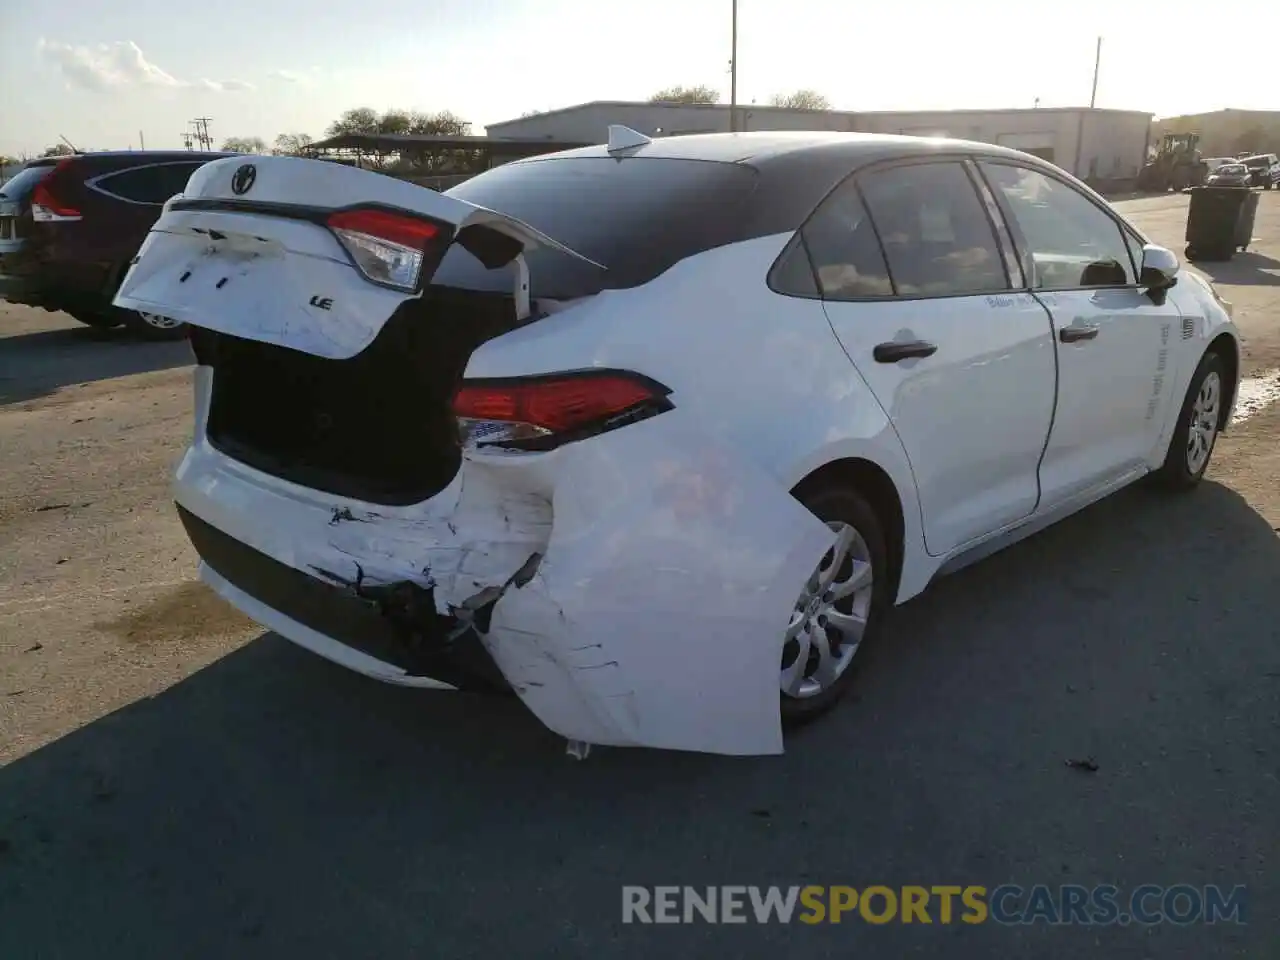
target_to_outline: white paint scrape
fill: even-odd
[[[1280,400],[1280,370],[1271,370],[1253,377],[1246,377],[1240,383],[1238,397],[1232,423],[1239,424],[1258,413],[1269,405]]]

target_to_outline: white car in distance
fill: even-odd
[[[196,360],[196,434],[175,475],[176,502],[212,589],[265,626],[329,659],[386,682],[425,687],[498,686],[512,690],[545,725],[577,744],[635,745],[734,754],[781,753],[784,724],[820,715],[850,689],[858,650],[892,630],[891,611],[940,576],[1028,535],[1148,474],[1181,489],[1198,483],[1234,405],[1241,350],[1227,303],[1083,184],[1049,163],[1007,148],[959,141],[831,133],[750,133],[655,140],[615,127],[609,144],[502,165],[442,194],[366,171],[290,157],[230,158],[203,166],[155,225],[115,302],[190,323]]]

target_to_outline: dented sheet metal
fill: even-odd
[[[263,554],[333,583],[395,584],[406,581],[432,588],[438,613],[475,620],[486,648],[519,697],[546,726],[571,740],[733,754],[780,753],[779,680],[783,633],[796,597],[835,537],[770,477],[719,444],[678,410],[539,457],[468,455],[451,486],[429,502],[409,508],[371,508],[291,487],[219,455],[203,438],[203,429],[179,467],[176,483],[180,503],[206,521]],[[205,574],[227,599],[291,640],[363,673],[394,682],[422,682],[356,653],[268,611]],[[200,370],[198,394],[208,394],[208,372]],[[203,419],[207,405],[201,395],[196,415]]]
[[[599,744],[645,746],[739,755],[780,753],[779,678],[783,634],[796,597],[835,536],[772,479],[673,415],[631,426],[625,433],[565,449],[557,465],[552,530],[543,560],[527,586],[506,591],[495,607],[485,645],[524,702],[545,725],[570,739]]]

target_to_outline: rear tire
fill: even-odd
[[[835,547],[822,558],[808,586],[816,586],[819,576],[828,581],[826,591],[806,590],[798,600],[787,635],[797,633],[793,639],[784,638],[780,679],[780,710],[785,726],[797,726],[817,718],[832,708],[852,687],[864,646],[874,642],[892,598],[893,585],[884,528],[874,509],[856,489],[829,480],[799,495],[799,501],[819,519],[842,532]],[[840,565],[832,571],[833,552],[847,542],[849,546]],[[855,584],[862,583],[867,573],[864,564],[869,564],[870,584],[848,589]],[[806,663],[797,664],[802,654]]]
[[[130,310],[119,310],[124,326],[131,334],[142,339],[159,341],[183,339],[186,335],[186,324],[159,315]]]
[[[1227,399],[1227,380],[1224,363],[1217,353],[1209,352],[1204,355],[1191,379],[1172,434],[1164,463],[1153,476],[1159,486],[1173,491],[1189,490],[1199,484],[1207,469],[1222,425]]]

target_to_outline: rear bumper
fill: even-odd
[[[509,686],[547,727],[570,739],[605,745],[642,746],[742,755],[780,753],[779,680],[783,634],[796,597],[835,537],[776,482],[674,411],[546,454],[466,457],[455,481],[429,502],[402,508],[369,505],[302,488],[255,471],[217,452],[203,436],[212,371],[197,367],[196,438],[175,477],[175,497],[204,563],[203,576],[230,603],[290,640],[372,677],[422,687],[459,675],[442,673],[444,658],[412,660],[403,629],[391,630],[386,607],[359,598],[406,592],[421,615],[416,621],[430,648],[457,618],[475,617],[480,644]]]
[[[110,271],[106,265],[94,263],[76,263],[42,260],[32,256],[30,250],[22,251],[0,251],[0,299],[51,310],[104,309],[109,303],[106,287]]]
[[[235,540],[179,505],[178,514],[202,562],[202,578],[221,593],[235,595],[233,602],[248,598],[261,618],[273,620],[273,628],[316,653],[384,681],[404,685],[486,690],[510,690],[504,679],[472,629],[454,637],[458,626],[456,618],[440,616],[433,607],[405,611],[399,620],[390,619],[375,601],[363,598],[353,589],[336,586],[294,569]]]

